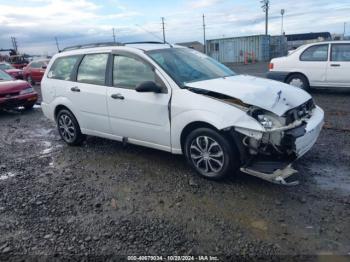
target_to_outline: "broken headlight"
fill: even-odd
[[[249,110],[249,114],[261,124],[266,130],[270,130],[274,128],[278,128],[283,126],[285,123],[285,119],[278,116],[272,113],[262,109],[258,108],[254,107],[256,108],[252,108]]]
[[[262,126],[266,129],[272,129],[274,124],[273,123],[273,122],[268,116],[264,115],[259,115],[258,114],[257,119]]]

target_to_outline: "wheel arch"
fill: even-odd
[[[219,132],[219,131],[216,127],[209,123],[204,121],[194,121],[196,122],[192,122],[186,125],[183,129],[180,136],[180,140],[181,148],[182,152],[184,152],[184,146],[186,138],[193,130],[200,128],[207,128],[212,129]]]
[[[302,75],[307,81],[309,86],[310,86],[310,82],[308,76],[303,73],[298,71],[295,71],[288,73],[285,78],[284,80],[285,84],[290,76],[291,77],[293,75]]]
[[[70,112],[72,115],[73,113],[73,115],[78,122],[79,124],[79,122],[76,115],[74,113],[70,108],[63,104],[59,104],[55,107],[54,114],[54,119],[57,120],[58,113],[62,110],[66,110]]]

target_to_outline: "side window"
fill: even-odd
[[[320,45],[312,46],[305,50],[302,54],[300,58],[301,61],[328,61],[328,53],[329,45],[327,44],[325,45]]]
[[[77,77],[77,81],[79,82],[98,85],[105,85],[106,71],[107,64],[108,58],[108,54],[92,54],[90,55],[86,55],[83,59],[79,67]]]
[[[143,82],[148,81],[158,82],[155,74],[152,68],[147,64],[134,58],[125,56],[118,56],[120,55],[114,57],[113,74],[113,86],[130,89],[135,89],[137,85]]]
[[[40,68],[40,64],[38,62],[34,62],[30,64],[30,68],[34,68],[35,69]]]
[[[56,60],[50,69],[49,73],[48,74],[48,78],[50,78],[62,80],[70,80],[70,77],[74,67],[77,62],[79,58],[79,56],[73,56],[69,57],[63,57],[56,59]]]
[[[332,44],[331,59],[331,61],[340,62],[349,62],[350,60],[350,44]]]

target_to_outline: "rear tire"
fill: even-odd
[[[81,145],[84,140],[85,140],[85,136],[81,132],[80,127],[74,115],[69,111],[65,109],[62,109],[58,114],[56,119],[57,123],[58,131],[61,137],[68,145],[72,146],[76,146]]]
[[[224,135],[223,135],[218,132],[208,128],[200,128],[194,130],[187,136],[184,147],[187,160],[194,170],[203,177],[213,180],[220,180],[238,172],[240,164],[239,155],[232,141]]]
[[[309,82],[307,78],[304,75],[300,74],[292,74],[287,78],[286,83],[298,88],[305,90],[309,90],[310,88]]]

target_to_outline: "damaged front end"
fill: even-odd
[[[231,134],[240,153],[241,161],[241,171],[247,174],[255,176],[273,183],[288,185],[297,185],[298,181],[291,182],[286,179],[298,172],[292,168],[292,163],[309,151],[316,142],[324,123],[324,114],[323,110],[315,105],[311,97],[305,102],[298,106],[292,106],[297,100],[289,96],[285,96],[282,91],[278,92],[274,104],[258,102],[265,105],[265,109],[252,105],[246,103],[246,100],[240,99],[224,94],[197,88],[189,88],[190,91],[206,96],[233,106],[244,112],[259,123],[259,130],[250,128],[243,122],[237,122],[236,126],[223,129],[222,130]],[[303,100],[300,96],[298,101]],[[305,99],[309,96],[305,94]],[[283,112],[283,108],[288,109]]]
[[[278,116],[270,112],[251,106],[247,113],[256,120],[264,127],[265,131],[261,132],[242,128],[232,128],[230,131],[235,140],[241,154],[242,172],[261,178],[270,182],[286,185],[297,185],[298,181],[287,182],[286,179],[298,172],[292,168],[291,164],[297,159],[307,152],[314,144],[321,130],[323,123],[323,114],[322,110],[316,107],[312,99],[302,105],[287,112],[282,116]]]

